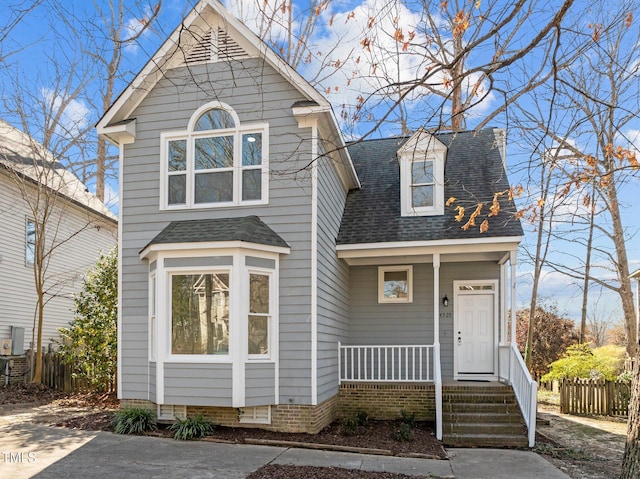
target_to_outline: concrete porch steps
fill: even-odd
[[[514,394],[510,387],[497,383],[489,383],[485,385],[480,385],[476,383],[472,386],[460,386],[443,387],[443,443],[448,446],[463,447],[526,447],[528,443],[522,416]]]

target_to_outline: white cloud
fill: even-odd
[[[91,111],[84,102],[75,99],[68,102],[64,108],[57,129],[58,134],[65,137],[70,136],[76,136],[89,125],[91,115]],[[47,105],[51,105],[54,114],[63,106],[63,98],[51,89],[46,88],[42,88],[41,93]]]

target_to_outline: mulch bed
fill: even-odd
[[[344,469],[331,467],[325,468],[309,466],[272,465],[266,465],[249,475],[246,479],[298,479],[302,478],[307,479],[350,479],[354,478],[363,479],[426,479],[426,476],[410,476],[403,474],[384,472],[373,472],[350,469]]]

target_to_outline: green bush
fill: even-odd
[[[416,420],[415,417],[415,413],[409,413],[403,409],[402,411],[401,409],[401,414],[400,421],[404,424],[406,424],[412,428],[415,427]]]
[[[369,417],[367,412],[363,410],[360,410],[356,411],[355,416],[357,420],[359,426],[366,426],[368,422]]]
[[[140,434],[146,431],[151,431],[156,429],[156,422],[154,413],[150,409],[140,408],[126,408],[116,412],[112,421],[112,425],[116,434]]]
[[[74,319],[67,328],[59,328],[62,339],[59,351],[66,363],[73,365],[73,377],[87,380],[95,391],[109,391],[115,382],[117,367],[117,282],[118,274],[117,251],[115,247],[110,253],[101,255],[96,264],[85,276],[82,289],[74,298]]]
[[[412,439],[413,435],[413,426],[406,422],[402,422],[396,430],[394,436],[395,440],[401,442],[408,441]]]
[[[197,438],[201,438],[214,431],[215,425],[203,417],[203,416],[199,414],[192,417],[188,417],[184,419],[179,419],[176,423],[171,426],[171,430],[175,431],[173,438],[179,440],[192,440]]]
[[[564,357],[550,364],[550,368],[549,372],[541,378],[543,381],[556,379],[571,378],[585,378],[615,380],[622,370],[625,352],[623,347],[613,346],[606,346],[599,348],[593,349],[587,344],[569,346]]]
[[[360,424],[357,416],[352,415],[343,419],[341,423],[342,429],[342,433],[346,435],[353,435],[357,434]]]

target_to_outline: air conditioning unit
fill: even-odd
[[[6,339],[0,339],[0,355],[6,356],[12,354],[12,340],[8,338],[4,338]]]

